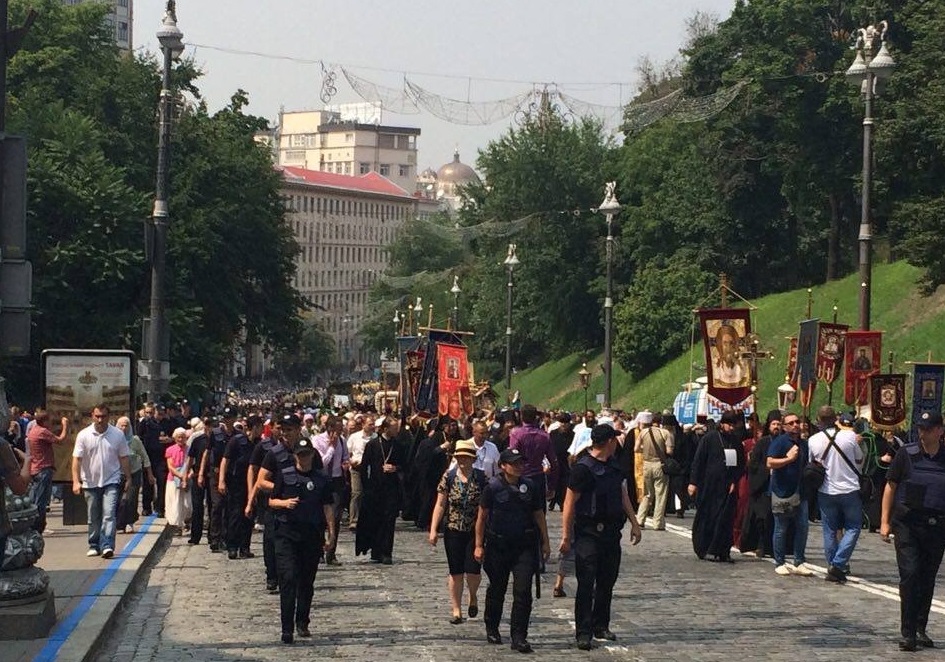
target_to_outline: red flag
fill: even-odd
[[[469,415],[473,414],[472,400],[469,390],[467,348],[463,346],[451,345],[443,343],[437,343],[438,385],[437,389],[438,405],[438,413],[442,416],[446,415],[455,420],[464,412]]]
[[[882,331],[847,331],[845,345],[845,382],[844,399],[847,405],[861,406],[867,403],[870,395],[869,391],[870,377],[880,373],[882,341]]]
[[[821,322],[819,326],[819,333],[816,365],[817,379],[831,385],[837,377],[843,362],[845,339],[849,329],[848,325],[836,324]]]
[[[708,393],[719,400],[733,406],[747,398],[751,393],[752,378],[751,365],[742,355],[747,350],[746,338],[751,332],[750,313],[749,309],[701,309],[699,311],[702,335],[704,340]]]

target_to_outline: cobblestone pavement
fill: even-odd
[[[104,662],[199,660],[203,661],[353,659],[436,661],[509,659],[520,654],[485,643],[481,615],[458,626],[449,625],[445,556],[441,545],[431,550],[422,533],[402,523],[396,535],[394,566],[379,566],[354,557],[352,536],[345,529],[339,547],[340,567],[321,567],[316,581],[311,640],[297,640],[293,648],[279,644],[278,597],[266,594],[258,534],[254,538],[255,560],[228,561],[225,554],[209,554],[206,545],[188,546],[184,538],[175,538],[151,572],[147,583],[121,616],[97,658]],[[535,603],[529,639],[542,659],[654,660],[883,661],[904,656],[896,649],[898,617],[894,552],[875,535],[864,532],[852,562],[854,578],[844,587],[824,582],[822,573],[812,578],[776,576],[771,562],[737,556],[734,564],[713,564],[695,558],[688,537],[689,520],[668,519],[668,531],[645,530],[642,544],[632,549],[625,540],[621,574],[616,589],[612,627],[620,640],[587,653],[573,648],[572,600],[551,598],[552,562],[543,582],[543,597]],[[940,585],[929,628],[931,636],[945,637],[945,597]],[[808,562],[824,569],[819,524],[813,524],[809,535]],[[553,549],[558,546],[560,513],[548,514]],[[924,660],[945,659],[945,651],[929,650],[914,654]],[[568,578],[565,590],[573,597],[575,580]],[[507,638],[508,604],[503,618],[503,636]],[[484,576],[480,605],[487,581]]]

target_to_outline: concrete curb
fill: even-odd
[[[37,659],[91,662],[99,651],[116,616],[127,604],[146,578],[149,570],[167,547],[172,536],[171,529],[165,526],[163,521],[155,518],[148,522],[148,530],[141,532],[142,537],[136,547],[122,562],[108,582],[94,598],[90,607],[79,616],[79,620],[51,658],[41,655]]]

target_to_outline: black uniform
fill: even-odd
[[[165,448],[160,439],[162,430],[160,422],[152,416],[143,418],[137,425],[137,434],[141,440],[149,459],[155,479],[155,485],[151,485],[150,481],[144,481],[142,487],[142,515],[148,516],[155,512],[163,512],[164,495],[167,479],[167,464],[164,455]]]
[[[221,551],[224,547],[226,529],[225,510],[225,496],[218,491],[220,465],[224,455],[228,439],[226,431],[221,425],[211,430],[207,452],[209,454],[206,479],[210,505],[210,512],[208,538],[211,551]]]
[[[196,479],[190,484],[192,505],[191,530],[189,540],[189,544],[199,544],[205,527],[205,516],[206,482],[202,488]],[[201,459],[207,447],[209,438],[206,432],[199,432],[192,437],[188,453],[189,460],[195,476],[199,472]]]
[[[938,570],[945,552],[945,445],[941,445],[934,457],[925,454],[920,443],[905,445],[898,451],[886,475],[887,482],[896,484],[894,508],[891,524],[895,539],[896,556],[900,577],[899,589],[901,605],[901,633],[904,639],[915,640],[917,633],[925,633]]]
[[[626,519],[623,502],[623,472],[615,460],[602,461],[586,453],[573,465],[569,488],[579,494],[575,507],[574,545],[577,586],[575,601],[576,639],[586,641],[609,630],[613,589],[619,572],[621,557],[621,531]]]
[[[529,479],[521,478],[518,484],[509,484],[503,474],[492,479],[484,490],[480,506],[489,513],[486,525],[483,567],[490,581],[486,594],[484,617],[487,634],[497,634],[510,575],[513,580],[513,597],[510,624],[510,634],[513,646],[526,641],[532,605],[531,586],[539,564],[539,532],[535,519],[535,512],[543,512],[543,490],[537,489]]]
[[[300,502],[294,509],[272,508],[274,554],[280,593],[280,609],[283,640],[291,639],[293,628],[303,630],[308,628],[316,573],[323,552],[324,534],[327,524],[323,507],[332,505],[333,494],[329,478],[321,470],[314,467],[307,472],[298,471],[294,457],[282,444],[278,444],[264,458],[262,465],[272,476],[274,487],[270,498],[277,499],[299,498]]]
[[[247,477],[253,444],[243,431],[237,430],[228,441],[224,453],[227,463],[225,480],[226,490],[226,547],[232,558],[235,553],[246,557],[252,556],[249,551],[252,532],[252,521],[244,515],[248,497]]]
[[[273,534],[274,536],[273,522],[268,505],[268,495],[257,491],[255,504],[257,519],[262,521],[264,526],[263,537],[263,555],[266,575],[267,587],[274,587],[277,582],[277,575],[275,560]],[[260,468],[266,456],[277,445],[270,437],[265,437],[254,446],[250,461],[250,467]]]

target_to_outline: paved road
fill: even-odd
[[[436,661],[508,659],[519,654],[485,643],[481,616],[456,627],[449,624],[445,582],[446,564],[441,545],[432,551],[421,533],[404,525],[395,538],[395,565],[386,568],[353,558],[352,536],[345,530],[339,549],[344,566],[320,569],[316,584],[311,641],[298,640],[291,650],[279,643],[278,598],[265,593],[261,558],[233,561],[176,537],[152,571],[147,584],[122,616],[99,657],[101,661],[128,662],[135,660],[199,661],[352,659]],[[822,578],[778,577],[769,561],[737,557],[736,564],[714,564],[695,559],[688,536],[689,520],[670,519],[667,532],[646,531],[640,547],[625,545],[621,576],[615,592],[613,628],[620,640],[587,653],[573,649],[572,600],[551,598],[552,575],[546,575],[542,600],[535,602],[530,639],[543,660],[561,660],[584,656],[600,660],[764,660],[768,661],[831,660],[885,661],[897,656],[898,608],[893,550],[875,535],[864,533],[852,563],[855,579],[843,587],[827,583]],[[945,639],[945,601],[936,600],[929,632]],[[823,567],[819,524],[812,526],[808,548],[810,562]],[[559,535],[560,513],[548,515],[554,548]],[[943,650],[917,653],[924,660],[945,659]],[[573,578],[565,586],[573,596]],[[936,596],[945,600],[941,585]]]

